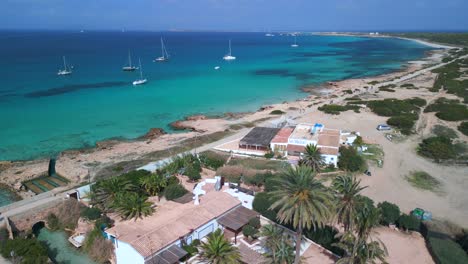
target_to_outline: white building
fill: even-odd
[[[340,130],[332,129],[327,129],[324,125],[316,123],[316,124],[298,124],[288,139],[287,151],[288,155],[301,157],[305,151],[305,147],[310,144],[318,147],[326,164],[332,164],[336,167],[337,166],[340,143]]]
[[[196,239],[201,239],[218,229],[237,235],[245,224],[253,217],[257,217],[258,213],[243,207],[238,199],[223,191],[215,191],[213,183],[212,186],[207,186],[206,194],[199,197],[198,204],[193,202],[181,203],[170,201],[164,202],[158,205],[153,215],[134,221],[119,221],[111,228],[105,230],[108,238],[112,240],[115,247],[116,264],[123,264],[130,263],[134,264],[161,263],[171,264],[178,263],[180,259],[186,256],[187,252],[183,250],[182,245],[191,243]]]

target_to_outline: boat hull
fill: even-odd
[[[147,83],[147,79],[142,79],[140,80],[135,80],[133,83],[134,86],[146,84],[144,83]]]

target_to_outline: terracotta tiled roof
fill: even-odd
[[[339,150],[338,148],[324,147],[319,147],[319,150],[321,154],[330,155],[338,155]]]
[[[287,151],[290,152],[288,151],[297,152],[301,152],[301,153],[305,152],[305,147],[300,145],[295,145],[289,144],[287,147]]]
[[[175,202],[169,201],[157,207],[153,215],[136,221],[124,221],[116,223],[114,227],[110,228],[106,232],[113,235],[119,240],[128,243],[144,257],[148,257],[174,242],[181,237],[185,236],[193,230],[220,216],[234,208],[240,205],[240,201],[225,192],[210,192],[205,195],[200,197],[200,205],[194,205],[193,203],[181,204]]]
[[[294,128],[281,128],[276,135],[272,140],[271,143],[288,143],[288,139],[293,132]]]

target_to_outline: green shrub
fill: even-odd
[[[80,216],[88,220],[90,220],[92,221],[100,218],[102,213],[101,210],[95,207],[91,208],[89,207],[85,207],[81,212]]]
[[[264,155],[264,157],[268,159],[270,159],[274,157],[274,153],[273,152],[269,152]]]
[[[468,136],[468,122],[464,121],[466,122],[462,122],[458,127],[458,130],[464,134],[464,135]]]
[[[269,113],[272,115],[280,115],[285,114],[285,112],[281,110],[274,110]]]
[[[381,224],[386,225],[395,224],[399,218],[400,216],[400,211],[399,207],[395,204],[386,201],[382,203],[380,203],[376,206],[380,209],[382,214],[381,223]]]
[[[211,169],[216,170],[221,167],[226,163],[227,159],[227,157],[225,156],[212,151],[206,151],[199,155],[200,160],[203,165],[207,168]]]
[[[420,229],[421,221],[416,217],[412,215],[402,214],[398,219],[398,227],[400,228],[409,231],[407,230],[419,231]]]
[[[276,190],[278,187],[278,182],[276,181],[276,177],[277,176],[273,175],[270,177],[266,177],[265,179],[265,183],[264,188],[266,192],[268,192]]]
[[[353,91],[349,89],[345,90],[343,90],[344,93],[349,94],[353,94]]]
[[[460,104],[458,100],[452,100],[445,98],[439,98],[432,104],[426,107],[425,112],[436,112],[436,116],[442,120],[453,121],[457,121],[464,120],[468,119],[468,109],[466,105]]]
[[[436,135],[437,136],[446,137],[452,139],[458,138],[457,133],[452,129],[451,128],[440,125],[435,125],[432,129],[432,133]]]
[[[48,228],[54,231],[58,230],[62,227],[61,226],[60,222],[57,216],[53,213],[49,213],[47,216],[46,221],[47,219],[47,224]]]
[[[257,229],[259,229],[261,227],[261,223],[259,218],[257,217],[252,218],[250,219],[248,224],[253,227]]]
[[[468,233],[464,233],[463,235],[458,238],[457,243],[462,247],[464,251],[468,254]]]
[[[435,236],[429,236],[427,240],[428,240],[429,247],[433,253],[433,255],[436,259],[436,263],[447,264],[463,264],[468,263],[468,257],[466,252],[464,252],[462,248],[454,241],[450,239],[446,238],[442,238]]]
[[[340,112],[342,112],[350,110],[354,110],[355,112],[359,112],[360,107],[356,105],[351,104],[343,105],[330,104],[326,104],[317,108],[320,111],[326,112],[324,113],[336,115],[340,114]]]
[[[334,246],[334,244],[339,243],[339,239],[337,235],[340,233],[333,227],[327,225],[327,226],[322,227],[318,227],[314,230],[313,228],[304,230],[304,236],[305,236],[311,240],[327,249],[340,256],[344,256],[344,251],[338,247]]]
[[[343,146],[339,148],[340,154],[340,158],[338,162],[338,167],[343,170],[354,172],[358,171],[362,171],[365,169],[366,163],[365,165],[365,160],[360,156],[354,147],[345,147]]]
[[[47,247],[35,238],[17,238],[5,241],[6,242],[0,247],[0,251],[3,257],[10,259],[11,257],[11,252],[15,252],[14,253],[15,258],[21,257],[22,259],[21,263],[26,264],[44,263],[48,263],[48,256]]]
[[[242,231],[244,236],[247,237],[252,238],[256,238],[257,234],[258,234],[258,230],[252,226],[251,225],[247,225],[243,227]]]
[[[183,196],[188,192],[182,185],[178,184],[173,184],[166,187],[165,192],[164,194],[167,200],[174,200]]]
[[[264,173],[266,174],[261,173],[257,173],[252,177],[245,177],[243,182],[249,185],[260,187],[265,184],[265,179],[268,177],[272,177],[272,174],[270,173]]]
[[[411,134],[412,132],[413,127],[418,118],[418,116],[417,115],[409,114],[404,114],[406,115],[394,116],[392,117],[387,120],[387,124],[388,124],[399,129],[400,129],[401,133],[407,135]]]
[[[188,163],[185,168],[185,170],[184,174],[192,181],[197,181],[202,178],[200,172],[199,167],[198,167],[194,164]]]
[[[444,137],[431,137],[423,140],[419,145],[418,153],[423,156],[433,159],[437,162],[447,159],[452,159],[456,157],[456,152],[453,144],[451,139]]]
[[[254,198],[252,206],[255,211],[256,211],[265,217],[273,221],[276,221],[276,212],[272,210],[269,209],[270,207],[273,203],[274,202],[271,198],[269,194],[265,192],[260,192],[262,193],[257,193]]]

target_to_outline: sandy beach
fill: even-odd
[[[385,123],[386,118],[375,115],[369,109],[363,109],[360,114],[348,111],[336,116],[317,111],[318,106],[328,103],[340,104],[345,98],[358,95],[368,99],[420,97],[430,101],[440,96],[453,96],[440,93],[433,93],[424,88],[430,88],[436,76],[430,72],[431,66],[440,64],[446,50],[440,49],[432,52],[423,60],[410,63],[400,71],[389,74],[373,77],[332,82],[319,88],[314,87],[314,92],[303,99],[266,106],[255,112],[228,118],[208,118],[200,117],[179,121],[180,126],[191,128],[195,130],[190,132],[156,135],[151,139],[142,139],[133,141],[104,143],[93,149],[65,151],[57,158],[57,172],[71,181],[72,185],[89,181],[89,176],[93,180],[100,171],[119,162],[137,160],[144,155],[183,144],[184,140],[200,137],[228,130],[235,136],[241,137],[246,130],[247,124],[252,125],[269,124],[269,120],[281,117],[269,113],[275,109],[285,112],[284,116],[297,122],[320,122],[331,128],[359,131],[367,141],[376,143],[382,146],[385,153],[383,168],[371,167],[373,177],[362,177],[363,184],[370,186],[364,193],[377,202],[386,200],[397,204],[406,212],[417,207],[422,207],[431,211],[438,218],[445,218],[468,228],[468,223],[463,220],[468,218],[468,197],[463,193],[468,187],[465,167],[449,167],[436,164],[417,155],[415,149],[422,138],[430,134],[430,126],[443,122],[434,117],[433,113],[423,113],[417,125],[417,134],[405,138],[403,142],[398,143],[387,140],[383,134],[375,129],[378,124]],[[23,162],[1,162],[0,181],[18,190],[22,181],[36,177],[47,172],[48,159]],[[444,195],[415,189],[403,178],[412,170],[421,170],[430,171],[432,175],[444,184]],[[414,90],[400,88],[394,93],[377,91],[379,87],[390,83],[397,84],[412,83],[420,89]],[[467,137],[459,133],[462,140],[467,141]],[[373,81],[378,81],[379,85],[369,85]],[[348,94],[343,90],[351,90],[353,94]],[[457,127],[452,121],[448,126]]]

